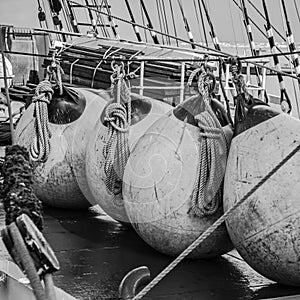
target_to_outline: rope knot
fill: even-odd
[[[112,103],[106,108],[104,120],[110,124],[114,129],[120,132],[127,132],[129,129],[127,111],[124,105],[117,103]]]

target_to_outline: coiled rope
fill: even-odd
[[[111,78],[112,83],[111,88],[111,94],[116,102],[114,102],[107,106],[105,113],[105,121],[107,122],[108,130],[106,139],[106,143],[103,149],[103,153],[105,160],[104,170],[106,177],[105,182],[107,191],[113,195],[119,195],[122,191],[122,181],[125,168],[130,153],[128,139],[129,130],[131,122],[131,98],[129,89],[125,81],[125,77],[123,65],[119,66],[114,66],[114,72]]]
[[[223,222],[227,220],[238,207],[242,204],[254,193],[282,167],[300,150],[300,145],[298,145],[280,162],[263,178],[248,192],[228,210],[204,232],[187,248],[173,261],[163,270],[145,287],[131,300],[137,300],[141,299],[154,287],[168,274],[186,257],[195,249],[216,230]]]
[[[35,119],[33,136],[33,140],[30,146],[30,158],[34,161],[38,161],[45,162],[48,158],[50,151],[50,139],[51,135],[48,117],[48,105],[50,102],[54,93],[50,81],[44,80],[38,84],[35,91],[35,95],[32,100],[34,104],[34,113]]]
[[[205,111],[194,117],[200,129],[199,152],[200,161],[197,167],[195,182],[192,195],[190,213],[199,217],[211,215],[217,211],[220,205],[222,197],[222,185],[225,172],[226,161],[229,148],[227,144],[226,138],[219,121],[213,111],[210,104],[210,94],[213,90],[214,86],[214,80],[212,73],[207,73],[203,67],[200,68],[201,73],[198,82],[198,87],[199,91],[202,95],[205,106]],[[191,75],[195,76],[197,72],[193,72]]]

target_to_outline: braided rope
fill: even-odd
[[[224,158],[227,158],[228,148],[226,138],[221,125],[214,113],[210,105],[210,99],[209,90],[212,90],[211,86],[211,81],[204,70],[200,75],[198,83],[199,92],[202,94],[205,107],[205,111],[194,117],[200,129],[201,129],[199,150],[200,154],[200,162],[197,167],[195,182],[192,195],[190,213],[196,216],[200,217],[214,214],[219,208],[222,198],[222,184],[225,172]],[[225,149],[225,153],[221,152]]]
[[[112,77],[112,83],[111,92],[114,98],[117,102],[111,104],[106,108],[105,115],[105,120],[108,124],[108,128],[106,140],[106,144],[104,145],[103,152],[105,159],[104,171],[106,176],[105,181],[106,188],[109,193],[116,196],[122,192],[122,181],[127,161],[130,154],[128,139],[128,135],[131,122],[131,97],[129,89],[126,84],[124,78],[124,76],[119,67],[116,71],[116,76]]]
[[[48,80],[44,80],[37,86],[35,91],[35,95],[32,100],[34,104],[34,117],[35,115],[34,125],[33,140],[31,144],[29,149],[30,157],[33,161],[38,161],[45,162],[48,158],[50,151],[50,140],[51,134],[48,117],[48,105],[52,98],[54,92],[51,84]]]
[[[300,144],[296,147],[262,179],[248,192],[228,210],[204,232],[187,248],[171,263],[164,269],[144,288],[131,300],[138,300],[142,298],[155,286],[169,273],[187,256],[195,249],[216,230],[223,222],[227,220],[238,207],[242,204],[254,193],[268,180],[297,153],[300,149]]]

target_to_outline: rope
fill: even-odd
[[[42,208],[42,204],[33,191],[32,186],[33,169],[29,162],[29,155],[27,150],[23,147],[16,145],[12,146],[6,147],[5,159],[1,168],[1,172],[3,176],[3,188],[0,192],[6,214],[6,225],[8,225],[16,220],[17,217],[24,213],[28,215],[39,229],[42,230],[43,226]]]
[[[210,94],[209,90],[213,90],[212,86],[213,84],[208,74],[204,71],[200,74],[198,84],[199,90],[202,95],[205,106],[205,111],[196,116],[195,119],[201,131],[200,136],[201,137],[199,150],[200,154],[200,162],[197,166],[196,178],[192,195],[191,206],[189,213],[199,217],[211,215],[217,211],[220,205],[222,198],[222,184],[225,171],[226,160],[223,164],[222,150],[225,149],[225,153],[224,158],[227,158],[228,148],[227,142],[221,125],[210,105]]]
[[[248,192],[247,192],[245,196],[238,201],[228,210],[204,232],[187,248],[172,262],[163,270],[143,289],[131,300],[138,300],[142,298],[154,287],[168,274],[187,256],[203,242],[207,238],[225,221],[229,218],[236,209],[242,204],[254,193],[273,175],[293,157],[300,149],[300,144],[294,149],[278,164]]]
[[[38,84],[35,91],[35,95],[32,100],[34,104],[34,113],[35,119],[33,136],[33,140],[30,146],[30,156],[33,161],[38,161],[45,162],[48,158],[50,151],[50,139],[51,135],[48,117],[48,107],[47,107],[51,100],[54,92],[51,84],[47,79]]]
[[[111,93],[116,102],[112,103],[106,108],[104,120],[107,122],[108,129],[106,143],[103,149],[103,154],[105,158],[104,172],[106,176],[105,183],[107,191],[113,195],[119,195],[122,191],[122,181],[125,168],[130,153],[129,149],[128,136],[131,120],[131,97],[129,89],[126,84],[124,78],[123,65],[121,66],[114,67],[114,73],[111,78],[112,84],[111,89]]]
[[[60,95],[63,95],[63,89],[62,78],[62,74],[64,74],[64,72],[58,60],[56,59],[55,58],[55,53],[54,51],[52,58],[52,63],[48,66],[47,67],[47,74],[45,79],[51,82],[52,81],[54,81],[58,86],[60,91]]]

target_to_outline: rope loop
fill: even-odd
[[[36,87],[35,94],[32,101],[34,105],[34,115],[35,119],[34,122],[34,126],[33,139],[29,149],[30,157],[32,161],[36,161],[45,162],[48,158],[50,151],[51,146],[50,143],[51,133],[49,124],[48,113],[48,105],[50,102],[54,93],[52,86],[49,80],[44,80]]]

